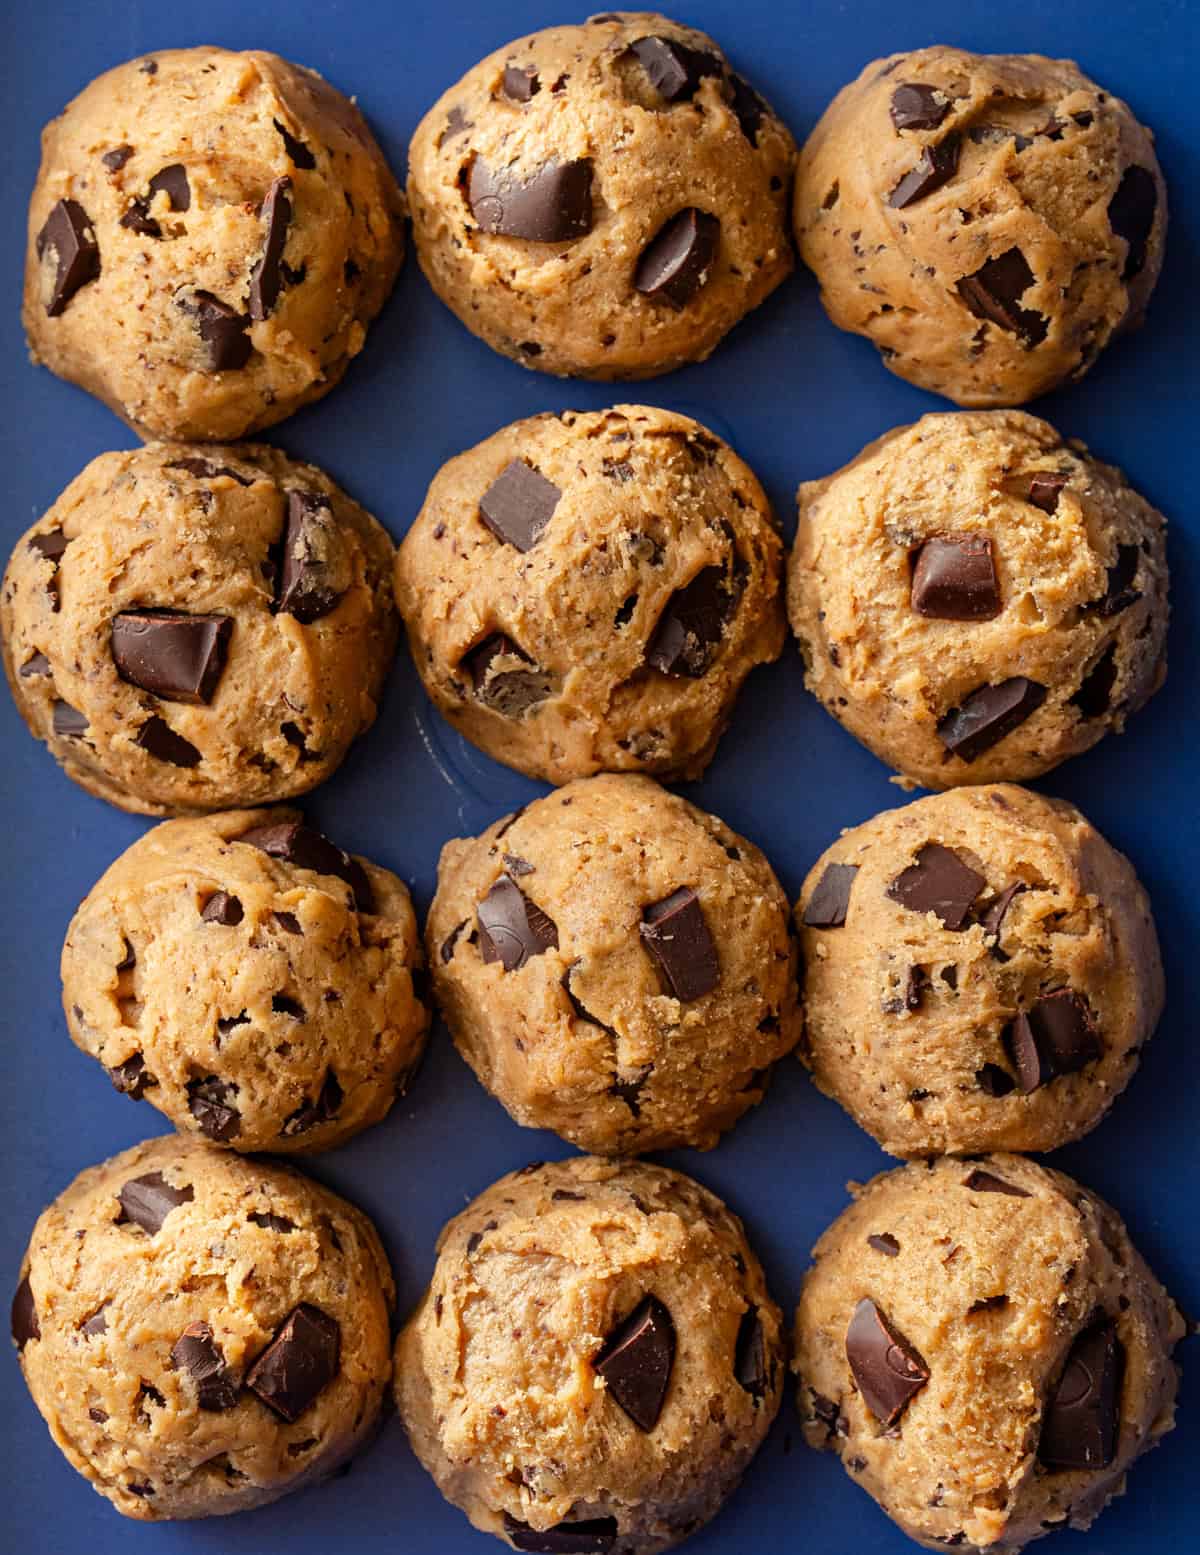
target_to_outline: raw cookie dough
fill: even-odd
[[[545,414],[515,423],[443,466],[396,557],[396,593],[416,664],[432,701],[459,731],[495,759],[556,784],[604,770],[635,770],[665,778],[698,778],[711,759],[747,673],[778,656],[786,633],[781,589],[782,545],[766,496],[754,475],[728,445],[685,416],[638,405],[604,411]]]
[[[207,47],[165,51],[120,65],[94,80],[43,132],[42,163],[30,205],[23,318],[33,359],[95,394],[146,437],[231,440],[272,425],[332,389],[363,345],[367,328],[390,293],[403,256],[404,200],[359,109],[317,74],[262,51],[239,53]]]
[[[395,1286],[375,1229],[358,1209],[294,1171],[171,1136],[146,1142],[80,1174],[38,1220],[22,1266],[12,1314],[13,1336],[29,1390],[67,1460],[125,1516],[147,1521],[220,1515],[259,1506],[331,1474],[371,1438],[390,1379],[389,1326]]]
[[[815,1080],[891,1153],[905,1157],[995,1149],[1048,1151],[1086,1133],[1101,1120],[1130,1079],[1164,1006],[1163,971],[1149,901],[1131,866],[1072,805],[1008,785],[955,790],[887,811],[844,834],[816,861],[795,910],[805,967],[808,1056]]]
[[[398,1340],[395,1357],[395,1396],[414,1451],[446,1497],[479,1527],[523,1551],[589,1552],[593,1555],[649,1555],[677,1544],[715,1515],[738,1482],[778,1411],[785,1370],[780,1318],[740,1222],[718,1199],[686,1176],[657,1166],[585,1158],[524,1168],[499,1180],[442,1230],[432,1284]]]
[[[836,326],[869,337],[891,372],[966,406],[1019,405],[1087,371],[1115,334],[1140,322],[1161,268],[1167,220],[1166,191],[1151,135],[1124,104],[1083,75],[1074,63],[1030,55],[980,55],[940,46],[875,61],[836,96],[802,150],[795,183],[794,220],[801,256],[819,279],[824,305]]]
[[[487,1090],[524,1126],[552,1129],[581,1148],[603,1154],[634,1154],[684,1145],[706,1149],[764,1094],[770,1065],[793,1048],[803,1027],[795,990],[796,954],[784,894],[761,851],[716,819],[643,777],[604,775],[569,785],[494,824],[479,837],[446,843],[425,933],[436,996],[456,1044]]]
[[[884,435],[838,473],[800,486],[798,537],[789,563],[788,610],[805,661],[807,687],[856,738],[914,782],[930,788],[1035,777],[1092,746],[1144,704],[1165,679],[1168,578],[1165,519],[1112,467],[1099,462],[1077,441],[1066,443],[1050,425],[1020,411],[934,414]]]
[[[79,1047],[101,1062],[118,1092],[154,1104],[182,1132],[198,1133],[242,1151],[315,1152],[339,1144],[384,1116],[417,1068],[429,1018],[413,987],[424,975],[418,930],[407,889],[393,873],[345,854],[292,811],[275,808],[163,823],[141,838],[111,866],[81,904],[68,930],[62,958],[63,1003],[70,1035]]]
[[[392,544],[379,524],[319,470],[265,446],[202,447],[161,444],[95,458],[14,548],[0,600],[5,669],[19,711],[76,783],[123,809],[154,815],[193,813],[284,799],[309,791],[337,770],[350,745],[372,722],[399,631],[391,592]]]
[[[730,329],[787,277],[793,265],[787,202],[796,147],[787,129],[706,35],[653,13],[627,12],[527,35],[489,56],[442,96],[419,125],[410,147],[408,195],[420,264],[437,294],[477,336],[522,365],[551,373],[604,379],[649,377],[707,357]]]
[[[926,1547],[1013,1552],[1058,1527],[1087,1528],[1112,1497],[1122,1493],[1129,1465],[1172,1427],[1178,1375],[1170,1351],[1186,1331],[1180,1313],[1132,1245],[1119,1215],[1069,1177],[1014,1155],[996,1155],[966,1162],[949,1159],[902,1167],[852,1190],[856,1200],[818,1241],[797,1310],[793,1369],[799,1374],[798,1404],[809,1446],[829,1449],[908,1535]]]

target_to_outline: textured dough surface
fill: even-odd
[[[785,1369],[780,1317],[739,1220],[713,1195],[680,1173],[649,1165],[584,1158],[526,1168],[500,1179],[443,1229],[431,1285],[399,1338],[395,1358],[395,1394],[413,1449],[444,1495],[482,1529],[504,1538],[506,1517],[541,1532],[564,1522],[614,1519],[609,1555],[652,1555],[679,1542],[713,1516],[737,1484],[778,1411]],[[594,1364],[606,1338],[650,1294],[671,1314],[677,1344],[661,1412],[652,1430],[640,1430],[611,1396]],[[762,1368],[739,1383],[740,1336],[758,1321]]]
[[[820,281],[823,302],[834,324],[872,340],[891,372],[966,406],[1019,405],[1088,370],[1114,334],[1140,321],[1162,266],[1168,202],[1151,135],[1123,102],[1095,85],[1074,63],[1030,55],[978,55],[940,46],[874,61],[834,99],[799,155],[793,212],[800,255]],[[898,129],[892,117],[894,91],[912,85],[926,89],[934,108],[919,126]],[[1006,263],[966,286],[976,305],[970,308],[959,284],[1000,258]],[[928,190],[914,198],[896,190],[919,167],[915,184]]]
[[[799,525],[788,576],[788,612],[805,660],[807,685],[831,714],[876,755],[915,782],[930,788],[1035,777],[1093,745],[1143,705],[1165,679],[1168,577],[1165,519],[1117,471],[1028,413],[1000,411],[934,414],[885,434],[837,473],[799,487]],[[924,542],[946,534],[990,539],[1000,610],[991,620],[951,620],[920,615],[914,605],[914,563]],[[1045,698],[1023,722],[970,760],[948,750],[937,725],[976,691],[1020,676],[1045,689]],[[1043,500],[1050,512],[1030,500],[1032,480],[1063,484]]]
[[[908,1157],[995,1149],[1047,1151],[1085,1134],[1101,1120],[1130,1079],[1164,1006],[1163,971],[1149,901],[1131,866],[1072,805],[1008,785],[958,789],[887,811],[846,832],[816,861],[795,910],[804,962],[808,1057],[816,1081],[892,1154]],[[1086,1003],[1101,1055],[1080,1069],[1058,1074],[1025,1095],[1011,1048],[1011,1024],[1046,995],[1067,988]],[[888,896],[889,888],[930,843],[948,849],[984,879],[962,927],[952,930],[936,912],[915,910]],[[810,927],[803,920],[830,864],[855,868],[845,923],[839,928]],[[997,933],[989,932],[988,908],[1015,885]]]
[[[498,761],[557,784],[604,770],[634,770],[660,777],[697,778],[710,760],[749,670],[778,656],[786,633],[781,591],[782,545],[768,501],[756,477],[729,447],[688,417],[649,407],[620,405],[608,411],[547,414],[514,423],[446,464],[435,477],[420,514],[397,553],[396,592],[416,664],[432,701],[458,730]],[[548,523],[527,552],[497,537],[481,517],[480,501],[515,460],[528,465],[561,492]],[[709,568],[720,569],[721,604],[698,664],[666,671],[648,660],[660,626],[687,587]],[[512,645],[487,676],[474,675],[472,654],[498,632]]]
[[[94,80],[44,131],[41,168],[31,199],[23,317],[33,359],[93,393],[147,437],[231,440],[274,424],[329,391],[364,344],[367,327],[387,299],[404,255],[404,199],[358,107],[315,73],[261,51],[238,53],[206,47],[162,52],[120,65]],[[49,250],[39,258],[38,238],[54,206],[74,200],[84,211],[99,252],[99,273],[50,316],[55,266]],[[255,268],[279,239],[271,230],[268,195],[285,178],[290,215],[282,246],[269,262],[279,295],[253,319]],[[216,351],[199,334],[196,293],[218,300],[242,346],[226,346],[222,359],[243,355],[244,363],[215,370]],[[161,171],[183,168],[187,207],[168,191],[150,188]]]
[[[262,444],[198,448],[155,443],[139,450],[106,454],[92,461],[15,547],[5,579],[0,614],[6,672],[20,713],[76,783],[124,809],[158,816],[257,804],[305,794],[334,772],[355,738],[370,727],[399,632],[391,593],[392,545],[381,526],[321,472]],[[224,668],[208,705],[161,699],[120,677],[111,650],[112,617],[146,608],[228,616],[233,621]],[[280,549],[291,492],[327,502],[331,516],[319,545],[316,574],[337,600],[332,609],[308,623],[276,605]],[[159,719],[201,753],[192,767],[160,758],[137,742],[149,720]],[[63,703],[87,722],[83,735],[55,733],[55,712]],[[40,541],[60,531],[68,544],[57,559],[45,556]]]
[[[241,1151],[314,1152],[339,1144],[385,1115],[420,1060],[429,1017],[413,989],[424,957],[407,888],[392,872],[360,859],[370,885],[372,911],[357,911],[351,887],[342,879],[274,857],[239,839],[252,829],[296,820],[295,811],[257,810],[163,823],[118,857],[83,901],[68,930],[62,958],[63,1006],[72,1040],[105,1067],[117,1088],[153,1104],[182,1132],[215,1134],[212,1115],[202,1098],[215,1094],[238,1121],[214,1135]]]
[[[420,123],[410,146],[408,196],[419,260],[433,288],[465,325],[503,355],[548,373],[604,379],[649,377],[708,356],[726,333],[790,274],[793,264],[787,208],[795,148],[790,133],[764,102],[733,73],[709,37],[653,13],[628,12],[527,35],[484,59],[441,97]],[[591,199],[586,232],[560,241],[541,241],[482,230],[467,194],[476,161],[515,184],[528,183],[546,164],[591,163]],[[635,289],[638,259],[669,221],[687,209],[710,214],[721,223],[714,255],[689,298],[678,305]],[[629,46],[646,38],[664,39],[705,55],[710,73],[673,102],[661,95]],[[538,88],[526,102],[514,101],[503,89],[507,67],[536,72]],[[755,105],[754,139],[746,133],[735,110],[734,81]]]
[[[20,1272],[29,1282],[40,1335],[24,1342],[19,1360],[32,1396],[69,1463],[125,1516],[144,1520],[203,1517],[245,1510],[326,1477],[370,1439],[390,1380],[389,1323],[395,1291],[386,1255],[369,1220],[346,1201],[291,1170],[172,1137],[146,1142],[82,1173],[39,1218]],[[299,1304],[313,1305],[339,1326],[340,1352],[337,1374],[290,1424],[243,1384],[246,1374]],[[225,1376],[238,1390],[231,1408],[201,1408],[191,1371],[172,1363],[172,1351],[186,1328],[205,1323],[224,1358]],[[129,1181],[155,1173],[180,1200],[154,1233],[123,1215],[118,1195]]]
[[[1130,1242],[1125,1226],[1110,1206],[1066,1176],[1014,1155],[995,1155],[971,1164],[948,1159],[899,1168],[853,1190],[856,1200],[818,1241],[797,1310],[793,1368],[799,1375],[798,1403],[808,1445],[835,1451],[850,1474],[911,1537],[932,1550],[955,1546],[1008,1553],[1060,1526],[1086,1527],[1124,1486],[1128,1466],[1172,1427],[1178,1375],[1170,1351],[1186,1331],[1180,1313]],[[1061,1377],[1072,1341],[1102,1315],[1115,1321],[1125,1360],[1115,1457],[1107,1467],[1084,1470],[1048,1469],[1036,1455],[1047,1402]],[[845,1337],[853,1310],[862,1298],[870,1298],[925,1361],[931,1375],[890,1431],[868,1410],[847,1365]],[[998,1178],[1018,1193],[966,1187],[972,1171]]]
[[[553,1129],[581,1148],[604,1154],[633,1154],[685,1144],[706,1149],[764,1094],[770,1065],[793,1048],[803,1027],[795,992],[795,952],[784,894],[761,851],[716,819],[643,777],[605,775],[569,785],[493,825],[478,838],[449,841],[441,853],[438,888],[427,922],[427,948],[438,1003],[459,1049],[481,1081],[521,1125]],[[719,962],[719,981],[699,998],[677,999],[642,940],[643,911],[685,886],[695,892]],[[478,906],[501,878],[508,878],[553,922],[558,943],[507,972],[501,960],[484,961]]]

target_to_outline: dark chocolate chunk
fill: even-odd
[[[19,1352],[32,1340],[40,1339],[41,1331],[29,1277],[25,1275],[16,1288],[11,1305],[11,1331],[13,1340]]]
[[[615,1517],[596,1518],[563,1523],[546,1530],[536,1530],[505,1512],[503,1520],[505,1534],[516,1549],[534,1555],[607,1555],[618,1538],[618,1526]]]
[[[691,99],[704,77],[721,74],[722,61],[712,54],[691,48],[674,39],[657,36],[647,36],[633,42],[629,49],[642,66],[656,92],[668,103]]]
[[[287,493],[286,519],[280,545],[276,610],[291,615],[303,625],[308,625],[333,611],[343,596],[330,582],[330,559],[336,544],[336,527],[331,502],[324,494],[306,490],[292,490]]]
[[[120,678],[161,698],[192,704],[210,703],[224,669],[233,628],[233,617],[217,615],[194,615],[172,610],[147,609],[120,613],[111,620],[111,651]]]
[[[994,1174],[982,1168],[974,1168],[963,1181],[962,1186],[974,1192],[995,1193],[1022,1198],[1031,1196],[1028,1191],[1014,1185]]]
[[[45,304],[47,316],[59,316],[80,289],[100,275],[100,253],[91,221],[83,207],[75,199],[59,200],[50,212],[36,239],[36,250],[40,261],[49,253],[53,254],[56,268],[49,299]]]
[[[272,916],[280,929],[289,934],[296,935],[302,935],[302,930],[299,919],[293,914],[289,912],[275,911]]]
[[[657,1297],[649,1294],[609,1335],[593,1362],[594,1371],[604,1378],[612,1398],[640,1430],[648,1433],[656,1427],[667,1393],[675,1357],[676,1333],[669,1311]]]
[[[628,1078],[623,1078],[617,1073],[608,1088],[608,1093],[625,1103],[634,1118],[641,1117],[641,1093],[654,1070],[654,1065],[649,1063],[640,1068]],[[614,1029],[598,1021],[586,1011],[572,995],[568,985],[568,994],[577,1012],[582,1014],[582,1018],[590,1020],[615,1036]]]
[[[1112,691],[1117,678],[1117,668],[1115,660],[1116,644],[1111,642],[1098,661],[1084,676],[1079,687],[1070,700],[1086,721],[1103,716],[1110,708]]]
[[[238,1400],[238,1385],[228,1372],[222,1350],[215,1340],[210,1326],[203,1322],[194,1322],[185,1329],[171,1350],[172,1366],[189,1374],[196,1387],[199,1408],[206,1411],[219,1412],[234,1408]]]
[[[1028,1011],[1020,1012],[1004,1033],[1006,1046],[1018,1072],[1018,1084],[1023,1094],[1028,1094],[1059,1076],[1078,1071],[1101,1056],[1103,1050],[1087,1002],[1070,988],[1061,988],[1044,996]]]
[[[56,737],[67,738],[80,738],[87,733],[89,726],[86,716],[64,701],[56,700],[53,705],[52,720],[52,732]]]
[[[535,866],[526,859],[510,853],[503,853],[502,858],[510,875],[519,877],[536,872]]]
[[[238,1086],[213,1075],[189,1081],[186,1086],[189,1112],[198,1122],[201,1132],[213,1141],[226,1142],[240,1134],[240,1115],[229,1099],[237,1092]],[[235,1024],[243,1023],[238,1019]]]
[[[297,138],[279,121],[272,119],[273,126],[282,139],[286,153],[295,167],[304,170],[313,170],[316,166],[315,157],[305,144]]]
[[[251,479],[240,474],[230,467],[216,464],[199,456],[189,456],[166,462],[163,469],[182,470],[199,479],[215,479],[223,476],[230,478],[246,488],[253,483]]]
[[[1060,493],[1069,480],[1069,472],[1038,471],[1032,475],[1029,482],[1027,501],[1047,514],[1056,512]]]
[[[696,892],[691,887],[680,887],[665,898],[644,907],[639,930],[644,945],[664,976],[672,994],[681,1002],[691,1002],[712,991],[720,982],[720,965],[717,951]]]
[[[742,1316],[735,1342],[734,1363],[734,1376],[739,1385],[759,1403],[764,1396],[768,1385],[768,1371],[765,1339],[760,1312],[751,1304]]]
[[[705,674],[721,641],[726,622],[736,597],[728,588],[725,571],[717,566],[706,566],[685,586],[675,591],[666,603],[647,644],[644,657],[647,664],[665,674],[695,679]]]
[[[867,1243],[875,1250],[889,1257],[897,1257],[900,1251],[900,1245],[897,1239],[889,1233],[868,1235]]]
[[[149,201],[140,197],[135,197],[119,221],[119,225],[140,235],[157,239],[162,237],[162,230],[158,221],[149,215]]]
[[[993,620],[1001,611],[1000,592],[990,535],[976,533],[953,533],[934,536],[924,542],[914,554],[911,591],[911,608],[924,617],[963,621]]]
[[[374,912],[374,898],[366,872],[358,861],[337,847],[318,831],[301,821],[292,820],[253,828],[232,840],[256,847],[271,857],[320,874],[332,875],[343,880],[351,887],[358,912]]]
[[[906,909],[920,913],[934,912],[947,930],[956,931],[965,928],[971,906],[986,883],[985,877],[970,867],[956,851],[936,843],[927,843],[918,851],[914,863],[901,872],[889,885],[887,895]]]
[[[43,558],[58,563],[71,541],[60,528],[42,534],[34,535],[28,542],[29,548],[39,553]]]
[[[678,309],[682,309],[705,283],[718,250],[720,223],[716,216],[692,206],[679,211],[664,224],[639,257],[634,276],[634,286],[639,293]]]
[[[194,1191],[190,1183],[176,1187],[165,1180],[161,1172],[155,1171],[127,1181],[116,1196],[121,1207],[116,1224],[134,1223],[151,1235],[158,1232],[173,1209],[194,1200]]]
[[[106,1070],[114,1089],[136,1101],[143,1099],[146,1090],[158,1086],[157,1078],[147,1069],[143,1055],[137,1052],[127,1060]]]
[[[605,477],[612,479],[621,484],[627,483],[635,478],[635,471],[633,465],[627,460],[620,460],[609,457],[605,457],[602,462],[602,472]]]
[[[863,1298],[857,1305],[847,1330],[845,1342],[847,1360],[864,1402],[874,1415],[889,1427],[895,1424],[911,1400],[927,1383],[931,1374],[928,1365],[906,1338],[890,1325],[884,1315],[871,1299]]]
[[[472,161],[467,181],[467,201],[481,231],[548,243],[567,241],[587,234],[592,228],[592,161],[586,158],[564,163],[549,161],[524,182],[515,182],[493,173],[478,155]]]
[[[264,1229],[268,1229],[278,1234],[287,1234],[295,1229],[295,1222],[283,1216],[277,1215],[271,1212],[256,1212],[249,1213],[247,1221]]]
[[[1019,336],[1026,347],[1031,348],[1045,340],[1049,321],[1039,312],[1018,306],[1020,299],[1034,283],[1034,276],[1022,252],[1015,247],[989,260],[974,274],[961,278],[956,284],[957,291],[971,313]]]
[[[108,1325],[105,1310],[110,1303],[106,1300],[99,1309],[80,1325],[80,1332],[87,1338],[100,1336],[107,1332]],[[150,1389],[143,1382],[142,1391],[156,1398],[156,1402],[161,1406],[163,1402],[162,1396],[156,1394],[156,1390]]]
[[[172,212],[184,212],[190,209],[191,197],[190,186],[185,168],[180,162],[163,168],[149,180],[149,193],[151,202],[158,193],[166,193]]]
[[[272,1341],[250,1368],[244,1382],[270,1408],[290,1423],[299,1418],[338,1373],[340,1361],[340,1329],[337,1321],[310,1303],[301,1303],[289,1314]]]
[[[1107,569],[1107,583],[1105,594],[1089,608],[1094,608],[1106,619],[1118,614],[1141,597],[1141,592],[1132,586],[1137,574],[1139,558],[1138,546],[1132,545],[1118,545],[1116,563]]]
[[[1001,1310],[1008,1306],[1008,1294],[997,1294],[992,1296],[979,1299],[971,1303],[967,1309],[967,1314],[972,1315],[983,1312]]]
[[[558,932],[553,920],[523,893],[506,873],[498,879],[477,907],[480,949],[485,963],[500,961],[506,973],[522,968],[530,958],[558,946]]]
[[[122,144],[103,154],[100,159],[105,167],[111,172],[119,172],[126,164],[133,154],[133,147],[127,144]]]
[[[1116,1455],[1119,1433],[1121,1395],[1125,1363],[1125,1351],[1112,1319],[1104,1318],[1078,1334],[1069,1352],[1063,1372],[1046,1404],[1037,1455],[1044,1466],[1057,1470],[1098,1470],[1108,1466]]]
[[[743,133],[752,144],[757,146],[759,129],[768,111],[767,105],[758,93],[741,76],[730,72],[728,83],[732,96],[733,111]]]
[[[167,722],[158,716],[152,716],[138,729],[136,743],[155,759],[183,768],[193,768],[201,762],[202,754],[199,749],[171,728]]]
[[[533,548],[550,522],[562,494],[560,489],[523,460],[513,460],[480,498],[479,512],[488,529],[502,541],[525,553]]]
[[[249,299],[250,318],[256,322],[266,319],[275,308],[281,290],[283,269],[282,258],[292,217],[292,204],[289,196],[292,185],[290,176],[273,180],[262,205],[260,215],[266,226],[264,250],[251,273]]]
[[[454,105],[449,111],[445,126],[438,139],[437,144],[437,150],[447,141],[458,137],[474,126],[473,122],[466,119],[463,109],[458,105]]]
[[[973,762],[1027,720],[1044,703],[1047,693],[1045,686],[1025,677],[1012,677],[998,684],[980,686],[937,722],[937,733],[947,751],[967,763]]]
[[[950,111],[952,105],[946,94],[934,87],[919,83],[902,83],[894,89],[891,101],[890,114],[896,130],[931,130],[938,127]]]
[[[979,921],[985,932],[986,936],[992,940],[990,951],[994,958],[1001,961],[1009,959],[1000,947],[1000,938],[1005,917],[1015,897],[1027,888],[1021,881],[1008,886],[985,906],[979,916]]]
[[[831,864],[826,867],[804,911],[803,922],[808,927],[831,928],[844,926],[854,882],[859,866],[844,864]]]
[[[459,661],[463,670],[469,675],[476,698],[506,718],[519,718],[553,694],[554,686],[552,678],[533,664],[520,647],[504,634],[499,632],[489,635]],[[511,670],[494,668],[498,659],[510,657],[531,667],[527,669]]]
[[[975,1077],[977,1085],[986,1094],[994,1098],[998,1098],[1008,1094],[1014,1089],[1016,1083],[1010,1074],[999,1066],[986,1062],[976,1073]]]
[[[235,926],[243,920],[244,912],[242,904],[238,898],[225,891],[216,891],[207,901],[201,913],[202,921],[223,926]]]
[[[52,676],[52,670],[48,660],[44,654],[37,652],[22,664],[18,672],[20,678],[45,677]]]
[[[439,952],[442,963],[447,964],[453,959],[456,943],[467,924],[465,920],[455,926],[455,927],[443,942]]]
[[[1157,207],[1157,185],[1151,173],[1142,167],[1133,166],[1126,170],[1109,204],[1107,213],[1109,224],[1114,234],[1125,241],[1127,246],[1122,278],[1126,282],[1138,275],[1144,267]]]
[[[504,95],[514,102],[527,103],[540,89],[540,81],[536,68],[507,65],[503,73],[502,88]]]
[[[290,1138],[308,1131],[314,1127],[331,1121],[337,1116],[344,1098],[344,1092],[332,1068],[327,1071],[319,1093],[314,1101],[306,1101],[286,1119],[281,1130],[282,1136]]]
[[[203,290],[194,290],[190,294],[177,298],[177,305],[195,318],[197,330],[201,340],[207,347],[207,370],[214,373],[239,369],[245,366],[253,349],[247,330],[250,321],[248,315],[241,314],[213,294]]]
[[[893,209],[904,209],[929,195],[948,182],[957,171],[960,152],[960,138],[955,134],[948,134],[939,144],[927,146],[916,163],[890,193],[888,203]]]

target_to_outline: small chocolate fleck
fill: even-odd
[[[127,144],[122,144],[103,154],[100,159],[105,167],[111,172],[119,172],[126,164],[133,154],[133,147]]]
[[[973,1192],[994,1193],[1023,1198],[1031,1196],[1029,1192],[982,1168],[974,1168],[962,1182],[962,1186]]]
[[[897,1239],[889,1233],[882,1233],[869,1235],[866,1240],[873,1249],[889,1257],[897,1257],[900,1251],[900,1245]]]

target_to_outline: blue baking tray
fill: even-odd
[[[872,57],[934,43],[1072,57],[1153,126],[1173,201],[1165,270],[1144,329],[1111,349],[1086,380],[1034,408],[1116,464],[1170,517],[1175,610],[1168,684],[1130,728],[1036,785],[1076,802],[1135,863],[1153,898],[1170,980],[1167,1015],[1130,1090],[1093,1136],[1052,1158],[1119,1206],[1144,1254],[1186,1307],[1200,1308],[1196,907],[1200,841],[1196,818],[1197,618],[1197,274],[1200,237],[1200,7],[1195,0],[1022,0],[929,0],[908,7],[889,0],[682,0],[677,17],[710,31],[803,139],[834,92]],[[395,295],[342,387],[271,434],[287,452],[322,464],[401,538],[441,462],[519,415],[639,398],[693,415],[733,442],[763,480],[790,535],[796,483],[830,471],[884,430],[946,405],[888,375],[869,346],[828,324],[810,276],[797,273],[704,364],[631,388],[549,380],[492,355],[435,300],[410,256]],[[143,51],[205,43],[270,49],[316,68],[360,101],[401,176],[409,136],[427,106],[482,55],[527,31],[587,14],[547,0],[324,0],[206,0],[192,7],[133,0],[6,0],[0,7],[6,67],[0,102],[0,467],[4,482],[3,553],[93,456],[133,440],[107,409],[28,363],[18,320],[25,207],[38,162],[38,130],[97,72]],[[14,1274],[36,1214],[81,1169],[163,1128],[159,1113],[116,1096],[100,1068],[72,1049],[59,1010],[58,957],[69,915],[100,873],[148,824],[90,798],[64,778],[0,693],[0,803],[5,833],[1,876],[0,1269]],[[27,1555],[331,1555],[490,1555],[501,1547],[444,1502],[411,1455],[395,1420],[346,1477],[237,1518],[178,1525],[127,1523],[66,1466],[27,1395],[14,1359],[0,1357],[0,1445],[6,1476],[0,1547]],[[501,1172],[569,1149],[553,1136],[522,1131],[484,1094],[439,1027],[417,1085],[384,1123],[315,1164],[314,1172],[372,1214],[393,1257],[403,1305],[412,1305],[428,1278],[439,1226]],[[798,656],[790,645],[781,662],[752,676],[709,774],[686,794],[762,844],[793,898],[811,861],[842,829],[904,799],[879,765],[804,693]],[[332,836],[399,872],[427,908],[441,842],[481,828],[538,790],[470,749],[433,714],[402,651],[377,725],[307,808]],[[890,1164],[871,1140],[811,1087],[795,1060],[782,1063],[767,1100],[712,1153],[677,1152],[668,1159],[724,1196],[745,1219],[779,1303],[791,1309],[813,1240],[846,1203],[845,1186]],[[695,1555],[900,1555],[914,1548],[830,1457],[804,1448],[791,1399],[726,1512],[686,1546]],[[1195,1555],[1200,1391],[1185,1380],[1178,1429],[1131,1474],[1131,1490],[1087,1534],[1057,1533],[1044,1548],[1101,1555]]]

